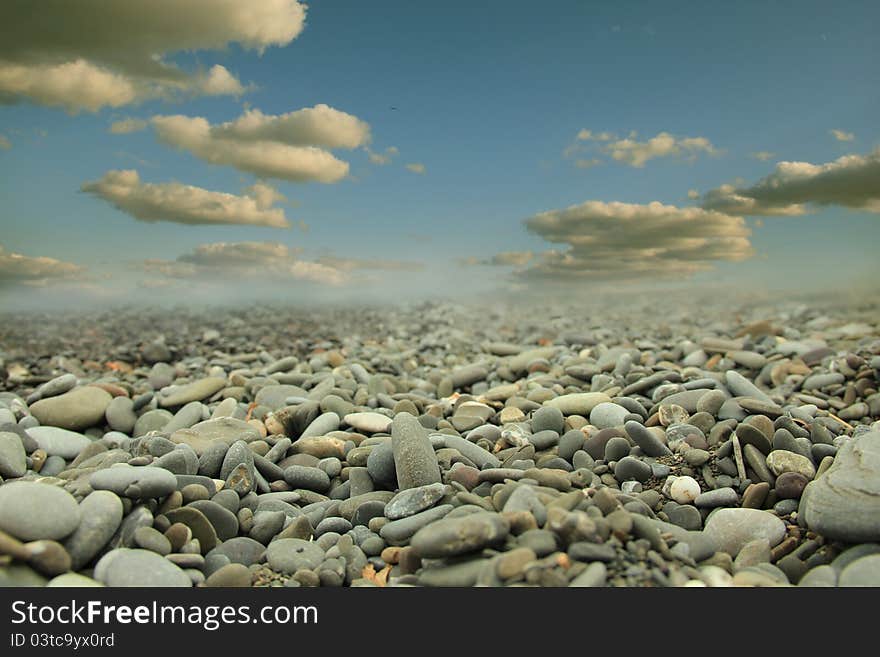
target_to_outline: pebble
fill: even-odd
[[[103,420],[106,411],[112,400],[111,394],[95,386],[83,386],[57,396],[42,399],[30,405],[29,411],[42,425],[77,431],[91,427]]]
[[[761,510],[741,508],[719,509],[710,515],[705,524],[703,534],[717,545],[719,550],[726,552],[734,559],[744,545],[754,540],[761,539],[766,540],[770,547],[774,547],[781,542],[785,535],[786,531],[785,523],[772,514]]]
[[[623,425],[626,417],[630,414],[630,411],[624,407],[611,402],[602,402],[593,407],[589,415],[590,423],[601,429],[617,427]]]
[[[798,473],[808,480],[812,480],[816,472],[815,467],[809,459],[799,454],[784,450],[774,450],[768,455],[766,460],[768,466],[774,474],[778,477],[784,473]]]
[[[669,448],[656,436],[647,428],[638,422],[630,420],[626,422],[625,429],[627,434],[642,450],[647,456],[660,457],[671,454]]]
[[[109,491],[93,491],[79,503],[81,521],[72,534],[65,540],[64,545],[71,558],[72,569],[78,570],[87,564],[110,542],[122,523],[124,507],[122,502],[117,495]]]
[[[840,448],[830,468],[821,476],[808,484],[802,494],[799,518],[811,529],[824,536],[853,543],[880,542],[880,524],[877,520],[880,516],[880,431],[870,431],[848,441]]]
[[[677,477],[672,483],[669,490],[670,497],[680,504],[688,504],[693,502],[701,495],[701,489],[699,484],[693,477],[687,476]]]
[[[293,573],[302,569],[311,569],[317,567],[324,559],[324,551],[316,543],[294,538],[274,540],[266,550],[266,558],[269,565],[275,570],[285,573]]]
[[[218,392],[226,386],[226,380],[218,377],[207,377],[188,384],[182,385],[170,391],[165,395],[159,397],[159,405],[163,408],[171,408],[181,406],[191,402],[204,400]]]
[[[92,474],[89,479],[89,484],[93,490],[108,490],[122,496],[134,499],[159,498],[166,496],[177,489],[178,482],[176,477],[169,471],[161,468],[141,466],[118,465],[113,467],[102,469]]]
[[[413,415],[403,412],[394,417],[391,430],[392,438],[391,443],[397,477],[398,487],[403,490],[440,482],[441,478],[437,457],[426,431]]]
[[[390,520],[395,520],[413,515],[434,505],[446,494],[447,488],[442,482],[404,490],[393,497],[384,507],[384,515]]]
[[[17,481],[3,484],[0,488],[0,529],[22,541],[31,541],[40,539],[59,540],[68,536],[76,530],[81,520],[80,508],[73,496],[63,489],[46,484],[27,481]]]
[[[110,587],[191,587],[192,583],[188,575],[179,567],[153,551],[141,549],[118,548],[110,551],[99,560],[94,569],[94,579]]]
[[[457,518],[445,518],[431,523],[421,529],[412,537],[411,544],[414,552],[423,558],[438,558],[454,556],[469,553],[500,542],[508,535],[509,523],[499,514],[481,512]]]
[[[588,417],[594,408],[601,403],[611,403],[611,399],[607,394],[599,392],[589,392],[587,393],[575,393],[563,395],[546,401],[544,405],[560,410],[566,416],[577,415]]]
[[[92,442],[89,438],[79,433],[61,428],[49,426],[40,426],[27,429],[27,433],[48,456],[58,456],[66,460],[72,460]]]
[[[25,451],[24,446],[18,434],[6,431],[0,431],[0,477],[7,478],[15,478],[22,477],[27,471],[27,455]]]

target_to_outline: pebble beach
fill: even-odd
[[[880,586],[880,301],[762,299],[753,303],[715,298],[674,300],[661,295],[613,304],[461,304],[450,302],[300,308],[266,304],[229,308],[144,308],[2,315],[0,326],[0,586],[212,587],[789,587]]]

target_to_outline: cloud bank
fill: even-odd
[[[8,251],[0,244],[0,287],[17,284],[43,286],[53,283],[74,280],[80,277],[85,271],[85,267],[44,256],[32,257]]]

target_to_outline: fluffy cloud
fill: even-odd
[[[292,280],[331,285],[339,285],[347,281],[346,273],[326,264],[298,259],[299,249],[289,249],[286,245],[275,242],[241,242],[229,243],[221,242],[201,245],[172,261],[152,259],[143,262],[140,267],[147,273],[173,279],[201,280],[210,282],[225,281],[238,281],[260,277],[265,280],[286,281]]]
[[[48,257],[31,257],[8,251],[0,244],[0,287],[7,285],[20,284],[43,286],[51,282],[61,282],[79,278],[85,271],[84,267]]]
[[[136,170],[113,170],[106,173],[100,180],[83,184],[80,190],[100,197],[111,203],[118,209],[142,221],[151,222],[163,221],[193,225],[212,224],[235,224],[284,228],[290,226],[283,210],[272,206],[281,197],[266,185],[260,184],[251,187],[244,196],[208,190],[175,182],[155,184],[142,182]]]
[[[723,186],[704,194],[702,208],[735,214],[764,215],[796,215],[806,213],[809,205],[824,206],[837,205],[853,209],[880,213],[880,148],[867,155],[846,155],[832,162],[818,165],[806,162],[779,162],[771,174],[749,187]]]
[[[331,256],[324,256],[317,259],[317,262],[341,271],[348,272],[356,270],[412,271],[419,271],[424,269],[424,264],[416,262],[381,259],[368,259],[342,258]]]
[[[656,202],[644,205],[615,202],[588,201],[582,204],[538,214],[525,221],[527,229],[550,242],[569,246],[564,250],[549,250],[535,256],[528,267],[516,273],[516,277],[526,280],[575,281],[588,280],[619,280],[644,277],[683,276],[711,268],[714,261],[741,261],[754,254],[749,240],[750,230],[742,218],[696,208],[681,208]]]
[[[10,0],[0,4],[0,35],[0,98],[9,102],[25,98],[40,104],[63,107],[69,111],[96,111],[105,106],[117,107],[148,98],[182,93],[239,95],[244,89],[240,82],[223,66],[214,66],[205,74],[188,74],[166,59],[174,53],[224,49],[232,43],[260,52],[271,46],[285,46],[298,36],[304,27],[306,7],[295,0],[251,0],[245,5],[235,0],[131,0],[127,2],[42,0],[38,12],[28,0]]]
[[[530,251],[520,252],[511,251],[498,253],[484,263],[496,266],[511,266],[520,267],[529,263],[532,259],[534,254]]]
[[[234,121],[215,125],[210,124],[206,118],[179,115],[154,117],[151,122],[159,139],[169,145],[188,152],[209,163],[230,166],[259,176],[298,182],[316,181],[326,183],[336,182],[348,176],[349,164],[336,157],[325,148],[354,148],[368,142],[370,137],[368,124],[353,116],[324,105],[317,106],[278,116],[267,116],[256,110],[250,110]]]
[[[211,136],[216,139],[225,139],[243,142],[274,142],[296,146],[319,146],[331,149],[336,148],[354,149],[371,141],[370,125],[355,116],[322,104],[313,107],[302,109],[282,115],[266,115],[257,109],[249,109],[238,119],[211,127]]]
[[[709,140],[703,137],[676,137],[666,132],[662,132],[644,142],[628,138],[610,142],[603,150],[615,160],[639,168],[643,167],[649,160],[662,157],[679,156],[684,155],[694,157],[701,152],[709,154],[716,154],[716,150]]]
[[[833,129],[828,132],[837,140],[844,142],[849,142],[854,141],[855,137],[854,133],[850,133],[837,129]]]
[[[620,139],[614,134],[607,132],[594,133],[586,129],[581,129],[577,134],[574,141],[563,150],[563,156],[568,159],[587,152],[596,152],[609,156],[614,160],[638,168],[643,167],[649,160],[664,157],[682,157],[695,158],[701,153],[714,155],[719,152],[706,137],[678,137],[666,132],[661,132],[645,141],[637,141],[637,132],[631,131],[627,137]],[[601,163],[600,159],[580,157],[575,160],[575,167],[588,168]]]
[[[426,168],[424,164],[420,163],[410,163],[405,165],[406,169],[412,172],[420,175],[425,174]]]

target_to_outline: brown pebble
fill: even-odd
[[[244,588],[251,587],[252,583],[252,575],[250,569],[242,564],[236,563],[231,563],[222,567],[216,571],[206,579],[205,584],[206,587]]]
[[[531,529],[537,529],[538,525],[534,516],[531,512],[524,510],[516,511],[501,512],[501,516],[510,524],[510,533],[514,535],[519,535]]]
[[[192,538],[192,531],[188,526],[181,523],[173,523],[164,533],[164,534],[171,544],[172,550],[174,552],[179,552]]]
[[[749,485],[743,495],[742,504],[742,508],[762,509],[770,491],[770,484],[766,482],[758,482]]]
[[[181,489],[182,503],[185,505],[189,504],[194,501],[205,500],[210,499],[210,494],[207,488],[200,484],[188,484]]]
[[[179,508],[183,505],[183,497],[181,491],[174,491],[169,495],[167,496],[165,500],[160,506],[158,510],[158,514],[164,514],[172,510]]]
[[[496,574],[502,579],[509,579],[521,575],[524,571],[527,565],[537,559],[535,552],[531,549],[526,547],[517,548],[505,553],[496,560]]]
[[[28,552],[27,560],[29,564],[42,573],[49,576],[53,576],[68,572],[71,568],[71,557],[64,547],[58,542],[50,540],[39,540],[24,544],[24,549]]]
[[[789,536],[771,550],[771,561],[775,562],[794,551],[798,544],[798,540],[791,536]]]
[[[387,564],[395,565],[399,563],[400,554],[403,548],[395,546],[390,546],[383,549],[380,556],[383,561]]]

